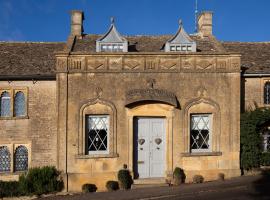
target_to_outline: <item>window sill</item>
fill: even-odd
[[[222,154],[222,152],[200,152],[192,153],[188,152],[190,153],[183,153],[181,154],[183,158],[184,157],[191,157],[206,156],[221,156]]]
[[[115,153],[110,153],[112,154],[107,154],[101,155],[103,154],[91,155],[76,155],[75,158],[78,159],[89,159],[104,158],[115,158],[119,157],[119,154]]]
[[[0,120],[16,120],[25,119],[29,119],[29,116],[21,116],[19,117],[0,117]]]

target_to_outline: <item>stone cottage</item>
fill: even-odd
[[[101,35],[83,34],[84,15],[82,11],[71,11],[71,32],[66,43],[34,42],[0,42],[0,92],[1,96],[0,117],[0,180],[10,180],[18,178],[19,174],[31,167],[53,165],[62,171],[67,191],[79,191],[83,183],[95,183],[100,190],[105,187],[106,181],[116,179],[117,172],[125,163],[135,179],[141,181],[158,180],[162,182],[171,177],[175,167],[183,168],[189,182],[195,174],[202,174],[207,181],[217,179],[218,173],[224,173],[226,177],[240,176],[239,156],[240,140],[240,108],[251,108],[255,105],[264,106],[270,104],[270,84],[269,63],[270,47],[269,43],[254,43],[222,42],[217,40],[212,33],[212,12],[202,12],[198,17],[198,32],[190,35],[186,33],[181,20],[175,35],[145,36],[124,36],[119,33],[113,18],[107,32]]]

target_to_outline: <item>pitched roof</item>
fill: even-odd
[[[248,74],[252,73],[253,74],[266,73],[270,73],[270,42],[224,42],[222,43],[226,50],[232,52],[239,53],[242,55],[241,60],[243,70]]]
[[[155,36],[141,35],[137,35],[135,36],[125,36],[129,43],[128,51],[131,52],[162,52],[165,44],[171,37],[172,39],[172,35],[161,35]],[[194,35],[189,37],[196,42],[197,46],[197,52],[214,53],[218,53],[225,52],[224,49],[220,43],[213,37],[208,37],[203,38]],[[99,35],[94,35],[90,34],[92,35],[85,35],[81,38],[77,38],[73,47],[72,52],[87,52],[94,53],[96,50],[96,40],[101,36]]]
[[[182,21],[180,19],[179,21],[179,27],[177,32],[172,38],[167,41],[169,43],[175,44],[184,43],[193,43],[193,41],[186,32],[183,27]]]
[[[53,52],[63,50],[65,43],[61,42],[51,43],[53,42],[0,42],[0,77],[4,77],[6,76],[10,77],[17,76],[55,76],[55,66],[56,59]]]

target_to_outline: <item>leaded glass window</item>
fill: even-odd
[[[270,104],[270,82],[266,82],[264,88],[264,104]]]
[[[14,106],[15,116],[25,116],[25,96],[23,92],[20,91],[16,93],[14,102]]]
[[[265,132],[264,134],[263,132],[262,138],[263,136],[262,146],[263,152],[269,152],[270,150],[270,133],[269,132]]]
[[[6,91],[2,93],[1,96],[1,100],[0,113],[1,117],[6,117],[10,116],[11,112],[10,110],[11,106],[11,100],[9,92]]]
[[[198,114],[194,115],[191,115],[191,125],[190,142],[190,146],[191,152],[203,152],[208,151],[210,150],[211,126],[211,115],[204,114],[196,115]]]
[[[11,162],[11,158],[10,153],[7,147],[8,146],[0,146],[0,172],[10,172]]]
[[[87,144],[89,154],[102,153],[108,153],[108,149],[109,125],[109,116],[103,115],[101,116],[88,116],[86,117],[87,123],[87,138],[88,146]]]
[[[22,146],[18,146],[15,151],[15,164],[14,162],[15,167],[15,171],[26,171],[28,168],[28,151],[26,147],[21,145]]]

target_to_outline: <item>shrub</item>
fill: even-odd
[[[258,133],[262,130],[260,130],[259,126],[269,120],[270,116],[270,109],[266,108],[258,108],[253,111],[246,112],[242,114],[241,115],[241,123],[240,130],[241,134],[240,145],[240,159],[241,169],[244,170],[251,170],[251,169],[260,167],[261,159],[261,144],[262,140],[260,134]]]
[[[177,185],[179,185],[185,182],[186,176],[183,169],[182,169],[178,167],[177,166],[174,170],[173,175],[174,184]]]
[[[204,179],[202,175],[194,175],[193,178],[193,183],[203,183]]]
[[[0,198],[7,197],[11,197],[23,195],[22,194],[20,190],[19,183],[18,181],[10,181],[8,182],[0,181]]]
[[[95,192],[96,192],[97,188],[95,184],[86,184],[82,185],[82,192],[86,193]]]
[[[263,154],[262,152],[261,159],[261,165],[264,166],[270,166],[270,152],[264,152]]]
[[[218,173],[218,180],[224,181],[225,179],[225,174],[223,173]]]
[[[119,189],[119,185],[117,181],[109,181],[106,183],[106,187],[108,191],[115,191]]]
[[[53,192],[60,191],[63,189],[63,182],[60,178],[60,172],[55,169],[57,168],[49,166],[46,166],[41,168],[38,167],[29,169],[28,173],[21,176],[20,176],[19,180],[20,186],[19,186],[21,191],[25,194],[33,194],[38,195],[45,194]]]
[[[132,183],[133,185],[133,180],[128,169],[122,169],[120,170],[119,170],[118,174],[118,178],[119,184],[121,189],[126,189],[126,190],[131,188]]]

